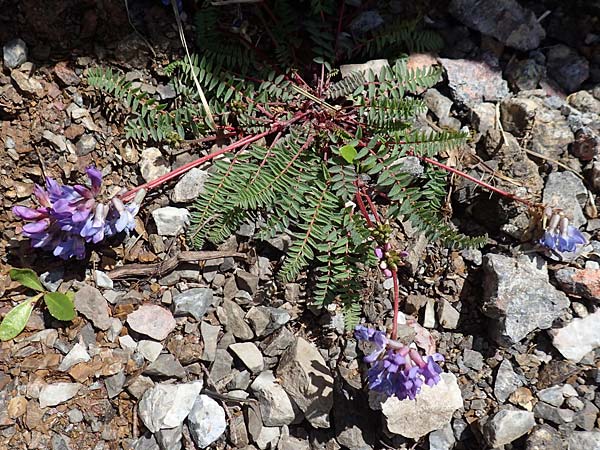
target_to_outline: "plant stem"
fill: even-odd
[[[393,288],[394,303],[393,306],[393,327],[391,337],[394,341],[397,337],[397,332],[399,309],[399,285],[398,281],[397,270],[392,270]]]

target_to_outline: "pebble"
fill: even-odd
[[[539,426],[535,427],[527,439],[526,450],[563,450],[563,444],[559,434],[556,430],[547,424],[544,424]]]
[[[72,348],[62,361],[58,368],[59,371],[67,372],[72,366],[81,362],[86,362],[91,359],[84,345],[77,343]]]
[[[225,326],[228,331],[232,332],[235,337],[244,340],[248,340],[252,339],[254,335],[249,325],[245,322],[244,317],[245,313],[239,305],[231,300],[224,300],[223,305],[223,311],[226,318],[226,322]]]
[[[552,342],[555,348],[566,358],[574,362],[578,362],[582,360],[585,355],[600,346],[600,311],[598,311],[583,318],[575,318],[563,328],[556,329],[549,332],[552,337]]]
[[[504,403],[508,399],[510,395],[523,385],[523,383],[519,376],[514,371],[512,365],[508,359],[504,359],[499,366],[494,385],[494,395],[500,403]]]
[[[485,423],[482,432],[484,437],[488,443],[493,449],[510,443],[529,432],[535,425],[534,415],[532,412],[508,409],[497,412],[490,420]]]
[[[78,383],[58,382],[60,383],[49,384],[42,387],[39,393],[39,400],[41,408],[58,405],[73,398],[80,390],[83,386]]]
[[[253,342],[247,342],[245,343],[239,343],[231,344],[229,348],[242,362],[252,373],[260,373],[264,368],[264,360],[260,351]]]
[[[158,357],[163,349],[163,345],[158,342],[154,341],[146,340],[141,340],[137,345],[137,350],[146,360],[150,362],[154,362]]]
[[[213,304],[214,299],[212,289],[208,288],[193,288],[177,294],[173,298],[173,302],[175,306],[174,312],[175,316],[192,315],[197,321],[201,321],[211,305]]]
[[[121,392],[126,381],[126,377],[125,373],[121,371],[115,375],[105,378],[104,382],[107,393],[109,399],[116,397]]]
[[[122,349],[127,350],[133,352],[137,349],[138,344],[129,334],[123,336],[119,336],[118,341],[119,339],[119,345],[120,345]]]
[[[135,311],[131,313],[127,316],[127,322],[132,329],[137,332],[145,335],[159,341],[164,339],[176,328],[176,323],[170,311],[159,306],[155,305],[146,304],[141,306]]]
[[[316,428],[326,428],[330,427],[329,418],[329,413],[333,405],[333,378],[325,361],[316,346],[302,338],[298,337],[293,345],[285,351],[281,357],[276,374],[282,387],[303,413],[310,424]]]
[[[477,371],[481,370],[484,364],[483,355],[476,351],[469,349],[465,349],[463,353],[463,361],[466,366]]]
[[[556,407],[560,407],[564,401],[563,390],[562,386],[555,386],[542,390],[537,393],[537,397],[542,401]]]
[[[256,377],[250,388],[258,400],[263,422],[265,426],[279,426],[291,424],[295,418],[295,411],[291,400],[281,385],[277,383],[272,371],[265,371]]]
[[[587,59],[580,55],[574,50],[562,44],[558,44],[550,48],[547,55],[547,67],[549,75],[555,80],[569,93],[576,91],[589,76],[589,63]]]
[[[82,422],[84,418],[83,414],[81,410],[77,408],[72,408],[67,414],[70,423],[74,424]]]
[[[188,425],[191,436],[195,444],[201,448],[205,448],[220,438],[225,431],[227,425],[223,408],[214,400],[206,395],[199,395],[196,400],[188,417]]]
[[[557,270],[555,274],[556,279],[560,285],[562,290],[569,294],[577,295],[593,301],[600,302],[600,269],[590,268],[580,269],[568,267]],[[583,306],[579,303],[572,303],[575,308],[575,304]]]
[[[575,417],[575,412],[569,409],[563,409],[552,406],[544,402],[539,401],[534,407],[533,412],[536,418],[541,418],[545,420],[545,421],[549,421],[559,425],[572,422]]]
[[[442,373],[440,382],[432,387],[424,385],[420,393],[415,400],[406,399],[401,401],[396,397],[389,397],[382,405],[382,411],[385,417],[388,431],[412,439],[419,439],[432,431],[437,430],[449,424],[455,411],[463,406],[462,395],[455,376],[450,373]]]
[[[547,178],[543,193],[543,203],[548,206],[561,209],[570,220],[571,224],[578,228],[582,227],[586,222],[583,210],[588,198],[587,190],[581,179],[568,170],[563,172],[552,172]]]
[[[95,327],[101,330],[108,330],[112,324],[109,315],[109,309],[107,301],[99,290],[91,286],[85,285],[80,290],[75,293],[74,302],[75,309],[93,323]]]
[[[152,215],[156,225],[158,235],[163,236],[176,236],[183,232],[183,231],[189,222],[189,211],[184,208],[179,208],[169,206],[152,210]]]
[[[159,377],[167,377],[184,378],[186,375],[186,371],[178,360],[172,354],[160,354],[155,360],[146,367],[143,373],[145,375]]]
[[[17,38],[9,41],[3,46],[3,58],[4,66],[10,69],[14,69],[22,64],[27,61],[28,53],[28,49],[26,44],[21,38]]]
[[[195,382],[182,384],[170,384],[162,383],[148,389],[144,393],[138,405],[138,415],[146,427],[150,432],[155,433],[159,430],[165,428],[173,428],[179,426],[190,413],[199,394],[203,384],[200,380]]]
[[[161,176],[167,174],[170,170],[168,163],[158,148],[150,147],[141,152],[139,165],[141,174],[145,181],[148,182],[152,181]]]
[[[204,192],[204,185],[208,177],[208,172],[197,168],[192,168],[177,182],[170,195],[172,201],[176,203],[187,203],[197,198],[200,194]]]
[[[83,156],[87,155],[95,150],[97,144],[97,140],[95,139],[93,135],[88,134],[84,134],[79,139],[76,144],[76,148],[77,156]]]
[[[113,281],[108,276],[105,272],[99,270],[95,270],[94,273],[94,279],[98,288],[109,289],[113,289],[114,285]]]
[[[429,441],[429,450],[453,450],[456,440],[453,431],[452,426],[448,423],[443,427],[430,433],[428,437]]]
[[[214,326],[208,323],[203,321],[200,325],[200,332],[203,340],[204,346],[203,353],[201,359],[205,361],[211,362],[215,360],[215,356],[217,349],[218,340],[218,336],[221,330],[221,326]]]

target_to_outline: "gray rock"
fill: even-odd
[[[181,450],[182,446],[181,442],[183,435],[183,423],[178,426],[173,428],[165,429],[158,430],[155,435],[158,444],[161,450]]]
[[[523,7],[516,0],[452,0],[449,7],[450,13],[464,24],[486,35],[491,36],[508,46],[524,51],[536,49],[544,38],[546,34],[533,12]]]
[[[83,414],[81,410],[77,408],[74,408],[67,413],[67,415],[69,419],[69,423],[70,423],[74,424],[82,422],[84,418]]]
[[[295,342],[295,336],[287,328],[283,328],[263,342],[261,346],[265,355],[272,357],[278,357],[286,350]]]
[[[249,325],[245,322],[244,317],[245,314],[241,307],[231,300],[224,300],[223,305],[224,314],[225,314],[227,322],[225,325],[228,331],[232,332],[235,337],[244,340],[248,340],[252,339],[254,335]]]
[[[271,315],[269,311],[266,307],[257,307],[253,306],[246,315],[246,318],[250,324],[255,334],[259,337],[264,335],[271,321]]]
[[[22,64],[27,61],[27,51],[28,51],[26,43],[20,38],[16,38],[7,42],[3,47],[3,58],[4,66],[10,69],[14,69]]]
[[[535,425],[534,414],[528,411],[506,409],[498,412],[489,420],[485,424],[482,431],[483,436],[491,447],[494,448],[511,443],[520,437],[528,433]]]
[[[105,379],[105,387],[107,391],[107,395],[109,399],[116,397],[123,389],[126,379],[126,374],[122,371],[118,373]]]
[[[429,110],[433,112],[438,119],[438,122],[441,127],[446,127],[457,130],[460,129],[460,122],[457,118],[451,117],[450,111],[453,105],[453,101],[444,96],[435,88],[430,88],[425,93],[423,98]]]
[[[91,359],[84,345],[77,343],[72,348],[62,361],[58,368],[59,371],[67,372],[72,366],[81,362],[86,362]]]
[[[469,349],[465,349],[463,353],[463,361],[466,366],[477,371],[481,370],[484,364],[483,355],[476,351]]]
[[[264,368],[264,360],[260,351],[254,343],[248,342],[244,343],[239,343],[231,344],[229,348],[242,362],[251,372],[255,374],[261,372]]]
[[[546,77],[545,56],[540,52],[531,52],[534,56],[523,60],[515,59],[506,66],[505,75],[514,91],[521,91],[532,90],[538,88],[540,81]]]
[[[471,119],[474,128],[480,133],[485,134],[487,131],[496,127],[496,108],[494,104],[487,102],[481,102],[470,107]]]
[[[500,104],[500,118],[503,130],[511,133],[515,136],[520,137],[524,136],[532,130],[536,116],[536,112],[539,107],[539,100],[530,98],[514,97],[503,100]]]
[[[39,277],[40,281],[46,289],[52,292],[56,292],[62,283],[64,275],[64,268],[60,267],[43,273]]]
[[[203,321],[200,325],[200,333],[201,333],[204,345],[203,353],[201,359],[204,361],[210,362],[215,360],[215,356],[217,349],[218,340],[218,336],[221,330],[221,326],[213,326],[208,323]]]
[[[198,396],[188,417],[188,425],[191,436],[195,444],[201,448],[205,448],[218,439],[225,431],[227,425],[223,408],[213,399],[205,395]]]
[[[587,190],[580,178],[570,171],[554,172],[548,176],[543,193],[543,203],[548,206],[561,209],[570,220],[573,226],[578,228],[584,225],[586,221],[583,210],[588,198]]]
[[[423,322],[423,326],[426,328],[434,328],[436,325],[434,308],[435,306],[435,300],[431,299],[428,299],[425,305],[425,310]]]
[[[504,359],[499,366],[494,385],[494,394],[500,403],[504,403],[508,399],[510,395],[523,385],[523,382],[513,370],[512,365],[508,360]]]
[[[285,351],[280,360],[277,370],[277,375],[283,388],[303,413],[311,425],[316,428],[329,428],[329,413],[333,405],[333,378],[326,363],[318,349],[312,344],[299,336],[293,345]]]
[[[440,58],[439,60],[443,67],[446,73],[451,91],[455,100],[467,106],[473,106],[483,101],[496,101],[501,100],[509,94],[508,86],[505,80],[502,79],[502,75],[500,70],[496,65],[483,62],[464,59],[450,59]]]
[[[573,422],[575,414],[572,410],[568,409],[563,409],[552,406],[546,403],[540,401],[534,406],[533,412],[536,418],[541,418],[547,421],[553,422],[558,425]]]
[[[382,405],[382,411],[386,419],[387,429],[392,433],[412,439],[418,439],[434,430],[438,430],[449,424],[455,411],[463,406],[463,399],[455,376],[450,373],[442,373],[440,382],[432,387],[425,385],[415,400],[406,399],[401,401],[396,397],[389,397]]]
[[[142,150],[139,164],[142,176],[147,183],[163,175],[167,174],[170,170],[169,164],[158,148],[152,147]]]
[[[566,326],[549,332],[553,339],[553,344],[564,357],[574,362],[578,362],[582,360],[585,355],[600,346],[600,310],[583,318],[575,318]]]
[[[538,106],[535,113],[535,120],[531,130],[531,150],[554,159],[558,159],[567,152],[569,145],[575,140],[574,135],[568,122],[559,110],[549,108],[546,103],[547,99],[543,99],[532,97]]]
[[[133,450],[161,450],[157,443],[155,438],[153,434],[149,434],[141,437],[136,440],[133,445]]]
[[[429,441],[429,450],[452,450],[456,442],[453,431],[452,427],[449,423],[442,428],[434,431],[430,433],[428,437]]]
[[[54,434],[51,440],[52,450],[72,450],[71,446],[70,445],[70,439],[66,436],[59,434]]]
[[[589,113],[600,114],[600,100],[596,98],[588,92],[583,90],[574,93],[569,96],[567,100],[569,104],[578,110],[584,113]]]
[[[311,450],[310,442],[306,440],[301,439],[288,435],[284,436],[282,435],[279,440],[277,446],[277,450]],[[347,447],[351,450],[358,450],[360,447],[353,446],[355,447]]]
[[[75,294],[74,303],[75,309],[93,323],[96,328],[103,330],[108,330],[112,324],[109,315],[109,308],[106,300],[98,289],[85,285]]]
[[[582,127],[575,132],[575,139],[571,147],[571,153],[581,161],[592,161],[600,152],[600,136],[589,127]]]
[[[173,355],[165,353],[158,356],[155,361],[149,364],[144,371],[144,375],[162,377],[170,377],[183,378],[186,376],[186,372],[181,364]]]
[[[589,76],[589,62],[574,50],[562,44],[559,44],[550,48],[547,55],[547,66],[549,75],[555,80],[569,93],[577,90],[581,85]]]
[[[80,390],[83,386],[77,383],[58,382],[60,383],[55,383],[46,385],[41,388],[39,394],[39,402],[41,408],[58,405],[73,398]]]
[[[86,133],[80,137],[76,144],[76,150],[77,156],[84,156],[90,153],[96,149],[97,142],[93,135]]]
[[[567,440],[568,444],[568,450],[600,450],[600,431],[589,432],[587,431],[580,432],[573,432],[569,435]]]
[[[165,207],[159,208],[151,212],[156,225],[158,235],[163,236],[176,236],[183,232],[189,221],[189,213],[187,209],[183,208],[177,208],[169,206]]]
[[[537,397],[542,401],[546,403],[555,407],[560,407],[564,401],[563,391],[562,386],[552,386],[552,387],[544,389],[538,392],[537,393]]]
[[[563,444],[559,434],[555,429],[545,424],[543,424],[535,428],[528,437],[525,450],[563,450]]]
[[[181,425],[192,409],[203,385],[202,381],[197,381],[192,383],[178,384],[159,384],[146,390],[141,399],[138,405],[138,415],[150,432],[155,433],[160,429],[171,428]]]
[[[214,301],[212,288],[193,288],[175,295],[173,298],[173,302],[175,306],[174,316],[180,316],[189,314],[193,316],[197,321],[201,321],[204,316]]]
[[[243,290],[253,295],[257,292],[259,280],[258,276],[242,270],[238,270],[235,274],[235,278],[238,289]]]
[[[173,86],[169,85],[166,85],[160,84],[156,87],[156,91],[159,95],[162,101],[163,100],[170,99],[176,97],[177,93]]]
[[[588,400],[584,400],[583,403],[584,404],[583,409],[577,412],[574,419],[574,423],[580,428],[587,431],[592,431],[596,425],[596,423],[599,411],[598,407]],[[577,400],[579,399],[573,398],[568,399],[571,400]]]
[[[573,294],[596,302],[600,302],[600,269],[590,269],[592,268],[579,269],[571,267],[566,267],[556,271],[555,276],[562,290],[568,294]],[[573,303],[573,305],[579,305],[584,306],[579,303]],[[587,309],[584,315],[587,316]]]
[[[113,281],[108,276],[105,272],[98,270],[94,270],[93,273],[93,278],[98,288],[109,289],[113,289],[114,285]]]
[[[276,383],[275,379],[271,371],[263,371],[253,382],[250,387],[258,400],[263,423],[267,426],[279,426],[291,424],[295,418],[295,413],[292,402],[287,394],[280,384]]]
[[[211,379],[216,383],[217,383],[226,377],[231,374],[231,369],[233,362],[233,358],[226,350],[222,349],[217,349],[215,354],[215,358],[211,368],[210,375]]]
[[[515,258],[493,254],[487,254],[484,258],[484,290],[482,311],[489,317],[496,320],[492,323],[492,332],[495,339],[502,344],[513,344],[520,341],[529,333],[537,329],[546,329],[551,327],[554,320],[560,316],[563,310],[569,306],[569,301],[565,294],[557,290],[549,283],[547,269],[541,258],[531,261],[526,255]]]
[[[146,360],[150,362],[154,362],[158,357],[163,349],[163,345],[158,342],[147,340],[141,340],[137,346],[137,350]]]
[[[208,172],[196,168],[192,168],[178,181],[170,195],[172,201],[176,203],[185,203],[190,202],[197,198],[204,190],[204,185],[208,177]]]
[[[157,305],[146,304],[141,306],[135,311],[131,313],[127,316],[127,322],[132,329],[137,332],[143,334],[159,341],[164,339],[176,328],[176,323],[170,311]]]

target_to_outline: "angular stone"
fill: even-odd
[[[83,386],[78,383],[59,382],[57,383],[45,385],[40,391],[39,396],[40,407],[43,408],[50,406],[55,406],[69,400],[75,396]]]
[[[150,362],[154,362],[158,357],[163,349],[163,345],[158,342],[147,340],[142,340],[138,343],[137,348],[138,352],[147,360]]]
[[[424,385],[415,400],[406,399],[401,401],[396,397],[389,397],[382,405],[382,411],[386,419],[387,429],[392,433],[412,439],[418,439],[432,431],[440,429],[449,424],[455,411],[463,406],[463,399],[455,376],[450,373],[442,373],[440,382],[432,387]]]
[[[146,390],[138,405],[138,415],[150,432],[155,433],[159,430],[165,428],[174,428],[181,424],[191,411],[203,385],[202,381],[182,384],[158,384],[151,388]]]
[[[221,326],[213,326],[208,323],[203,321],[200,325],[200,333],[201,333],[204,345],[203,353],[201,359],[204,361],[208,361],[210,362],[215,360],[215,356],[217,349],[218,340],[218,336],[221,330]]]
[[[553,345],[564,357],[574,362],[579,362],[586,354],[600,346],[600,310],[583,318],[575,318],[569,324],[562,328],[556,329],[549,332],[553,339]]]
[[[252,373],[258,373],[262,371],[264,367],[264,360],[260,351],[254,343],[248,342],[244,343],[239,343],[231,344],[229,348],[244,364]]]
[[[22,64],[27,61],[27,51],[28,51],[26,43],[20,38],[16,38],[9,41],[4,44],[3,49],[3,56],[4,66],[10,69],[14,69]]]
[[[600,269],[580,269],[569,267],[557,270],[555,276],[563,291],[569,294],[578,295],[593,301],[600,302]]]
[[[259,279],[258,276],[242,270],[238,270],[235,274],[236,283],[239,290],[243,290],[253,295],[255,294],[258,288]]]
[[[181,424],[175,428],[163,429],[159,430],[155,435],[158,444],[161,450],[181,450],[182,446],[181,442],[183,437],[183,424]]]
[[[508,46],[523,51],[533,50],[537,48],[546,35],[545,31],[532,11],[523,7],[515,0],[452,0],[449,7],[449,12],[464,24],[486,35],[491,36]]]
[[[145,335],[159,341],[164,339],[176,328],[176,323],[171,313],[167,310],[157,305],[145,304],[127,316],[127,322],[132,329],[137,332]]]
[[[534,414],[530,412],[510,409],[506,409],[498,412],[489,420],[485,424],[482,431],[485,439],[492,448],[496,448],[510,443],[529,432],[535,425]]]
[[[226,299],[223,303],[223,309],[227,320],[226,327],[228,331],[232,332],[235,337],[244,340],[248,340],[252,339],[254,335],[249,325],[245,322],[244,317],[245,314],[241,307],[235,302]]]
[[[278,426],[289,425],[294,421],[295,413],[292,402],[287,394],[280,384],[276,383],[275,379],[271,371],[265,371],[258,375],[250,387],[258,400],[263,422],[267,426]]]
[[[171,200],[176,203],[185,203],[190,202],[199,196],[204,190],[204,185],[208,177],[208,172],[197,168],[192,168],[177,182],[171,194]]]
[[[65,372],[69,370],[73,366],[81,362],[86,362],[91,359],[84,345],[77,343],[73,347],[65,357],[62,361],[57,370]]]
[[[545,424],[537,427],[532,431],[527,440],[526,446],[526,450],[563,450],[562,440],[556,430]]]
[[[535,406],[533,412],[537,418],[541,418],[554,423],[560,425],[567,423],[573,422],[575,416],[575,412],[569,409],[564,409],[555,407],[548,404],[540,401]]]
[[[537,397],[542,401],[556,407],[560,407],[564,401],[563,390],[561,386],[554,386],[549,388],[543,389],[537,392]]]
[[[174,316],[180,316],[189,314],[193,316],[197,321],[201,321],[211,305],[212,305],[214,300],[212,288],[193,288],[175,295],[173,298],[173,302],[175,306]]]
[[[586,221],[583,210],[588,198],[587,189],[581,180],[573,173],[568,170],[563,172],[554,172],[549,175],[547,179],[543,194],[543,203],[547,206],[561,209],[570,220],[571,224],[578,228],[584,225]]]
[[[91,286],[86,285],[76,292],[74,299],[74,303],[75,309],[93,323],[96,328],[103,330],[108,330],[112,324],[109,315],[109,310],[108,303],[99,290]]]
[[[576,432],[571,432],[567,439],[568,443],[568,450],[600,450],[600,431],[596,431],[590,432],[586,431]]]
[[[149,182],[169,172],[170,168],[168,163],[158,148],[152,147],[142,150],[140,164],[140,171],[145,181]]]
[[[167,206],[168,207],[159,208],[153,211],[152,213],[157,229],[157,233],[161,236],[176,236],[183,232],[189,221],[189,213],[187,209],[183,208],[178,208]]]
[[[508,360],[504,359],[499,366],[494,385],[494,394],[500,403],[504,403],[509,397],[518,388],[523,385],[522,381],[513,370],[512,365]]]
[[[502,344],[513,344],[520,341],[529,333],[537,329],[546,329],[551,327],[554,320],[560,316],[563,310],[569,306],[569,301],[565,294],[559,291],[549,283],[547,268],[541,259],[537,260],[540,266],[526,256],[515,258],[494,254],[487,254],[484,258],[484,301],[482,309],[485,314],[495,320],[492,325],[492,332],[495,339]]]
[[[295,342],[281,357],[277,370],[277,376],[282,386],[303,413],[311,425],[316,428],[329,428],[329,413],[333,405],[333,379],[325,361],[316,347],[299,336]]]
[[[120,372],[116,374],[105,379],[105,385],[107,393],[108,398],[113,398],[117,396],[123,389],[126,380],[126,376],[124,372]]]
[[[428,437],[429,441],[429,450],[452,450],[456,442],[453,430],[451,425],[448,424],[441,429],[431,432]]]
[[[574,50],[562,44],[558,44],[550,48],[547,55],[547,66],[549,75],[555,80],[569,93],[577,90],[581,85],[590,75],[590,69],[588,60],[579,54]]]
[[[25,93],[29,94],[33,94],[41,98],[44,94],[44,89],[42,84],[36,79],[16,69],[11,71],[11,77],[15,82],[20,90]]]
[[[186,375],[186,371],[176,358],[173,355],[164,353],[158,356],[156,360],[147,366],[143,373],[148,376],[169,377],[184,378]]]
[[[214,361],[211,368],[210,375],[211,379],[216,383],[220,381],[231,374],[231,369],[233,362],[233,358],[226,350],[217,348]]]
[[[223,408],[213,399],[205,395],[198,396],[188,417],[188,425],[192,439],[197,446],[201,448],[205,448],[218,439],[225,431],[227,425]]]
[[[482,353],[469,349],[465,349],[463,353],[463,361],[466,366],[474,370],[478,371],[482,369],[484,364],[483,357]]]

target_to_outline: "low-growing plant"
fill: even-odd
[[[48,291],[43,285],[34,271],[30,269],[11,269],[9,272],[10,278],[25,287],[36,292],[36,294],[21,302],[10,310],[4,317],[0,325],[0,340],[4,341],[12,339],[20,334],[25,327],[34,308],[43,301],[49,313],[55,318],[61,321],[70,321],[74,319],[76,315],[73,302],[74,293],[69,291],[65,293]]]

